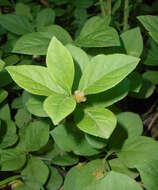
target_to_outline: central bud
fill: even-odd
[[[74,97],[76,102],[79,103],[87,101],[86,100],[86,98],[83,92],[82,91],[76,90],[74,93]]]

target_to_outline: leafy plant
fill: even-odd
[[[158,48],[156,4],[154,0],[150,6],[147,2],[136,0],[132,1],[90,0],[83,1],[75,0],[46,0],[42,1],[18,0],[16,2],[3,0],[0,4],[1,11],[0,20],[0,138],[0,189],[29,190],[71,190],[115,190],[139,190],[144,189],[157,190],[158,160],[157,126],[157,86],[158,82],[157,67],[158,60],[157,53]]]

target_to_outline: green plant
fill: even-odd
[[[156,12],[156,1],[152,5],[140,0],[129,1],[97,0],[88,0],[84,1],[76,0],[46,0],[38,2],[30,0],[7,1],[3,0],[0,4],[1,9],[0,22],[0,134],[0,189],[29,190],[72,190],[115,190],[139,190],[144,189],[157,190],[157,182],[158,148],[156,123],[157,125],[157,86],[158,82],[157,67],[158,60],[157,53],[158,48],[157,23],[158,16],[153,16]]]

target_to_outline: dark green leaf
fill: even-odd
[[[18,35],[22,35],[28,33],[33,32],[33,27],[27,18],[27,17],[21,15],[9,14],[5,14],[0,16],[0,24],[7,30]]]
[[[49,139],[49,127],[46,123],[38,121],[37,121],[30,123],[26,128],[24,139],[24,140],[26,151],[30,152],[32,151],[36,151],[43,147],[45,145],[46,145]]]

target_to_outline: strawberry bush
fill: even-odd
[[[158,145],[157,141],[158,133],[157,127],[158,121],[158,101],[157,97],[158,73],[158,30],[157,1],[136,0],[132,1],[124,0],[43,0],[38,1],[28,0],[1,0],[0,5],[0,189],[27,190],[116,190],[157,190],[158,164]]]

